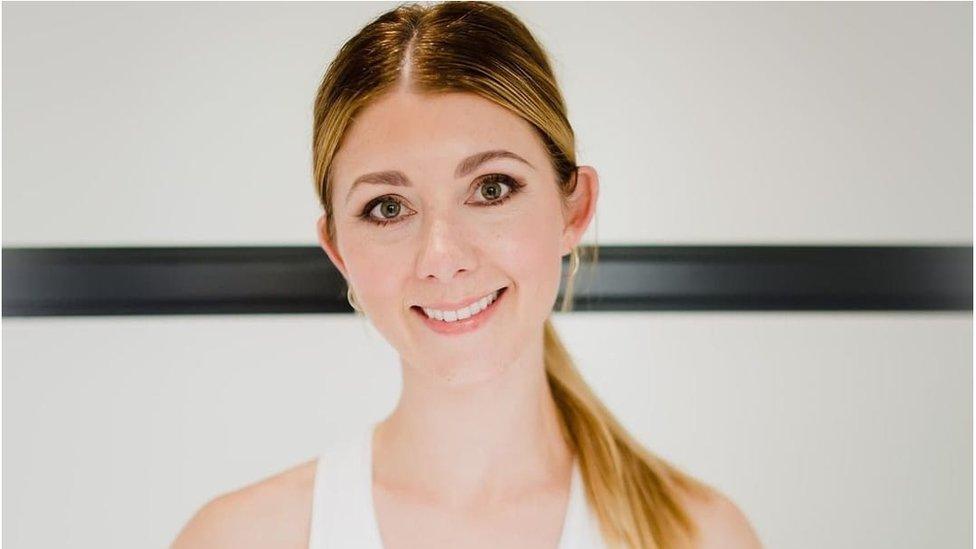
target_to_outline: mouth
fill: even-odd
[[[413,305],[411,309],[427,327],[439,334],[453,335],[471,332],[479,328],[494,316],[507,292],[507,286],[498,290],[465,308],[455,311],[440,311]]]

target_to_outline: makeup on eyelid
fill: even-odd
[[[479,179],[478,189],[489,183],[499,183],[509,187],[509,191],[500,198],[490,201],[473,203],[478,206],[496,206],[506,202],[514,195],[518,193],[526,185],[513,177],[505,174],[494,173],[484,176]],[[378,218],[371,215],[372,210],[386,202],[394,202],[403,208],[403,203],[392,195],[383,195],[368,202],[361,213],[356,216],[367,222],[376,225],[383,226],[398,222],[408,215],[385,219]]]

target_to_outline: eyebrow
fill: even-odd
[[[520,156],[510,151],[504,150],[490,150],[471,155],[463,159],[456,168],[454,175],[456,179],[467,175],[481,165],[494,159],[505,158],[513,159],[522,162],[534,170],[534,166]],[[409,180],[402,172],[395,170],[389,170],[361,175],[353,182],[347,195],[347,202],[358,185],[363,184],[378,184],[398,186],[410,186]]]

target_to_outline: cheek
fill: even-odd
[[[503,267],[520,291],[520,300],[529,303],[536,303],[537,314],[545,314],[550,310],[558,292],[561,262],[560,251],[561,218],[552,205],[535,204],[535,212],[556,212],[556,215],[534,215],[528,212],[523,212],[508,219],[506,224],[492,235],[489,241],[493,243],[494,249],[493,257],[505,262]]]
[[[369,310],[384,310],[401,306],[403,288],[401,287],[402,281],[406,279],[407,273],[403,272],[411,263],[405,253],[407,249],[403,246],[392,246],[366,238],[354,242],[350,240],[348,248],[351,250],[344,256],[351,280],[353,281],[357,299],[363,303]]]

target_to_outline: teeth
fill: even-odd
[[[498,296],[498,291],[493,293],[472,304],[467,307],[454,311],[443,311],[427,308],[422,308],[426,315],[431,318],[447,322],[452,322],[469,318],[479,313],[488,307]]]

